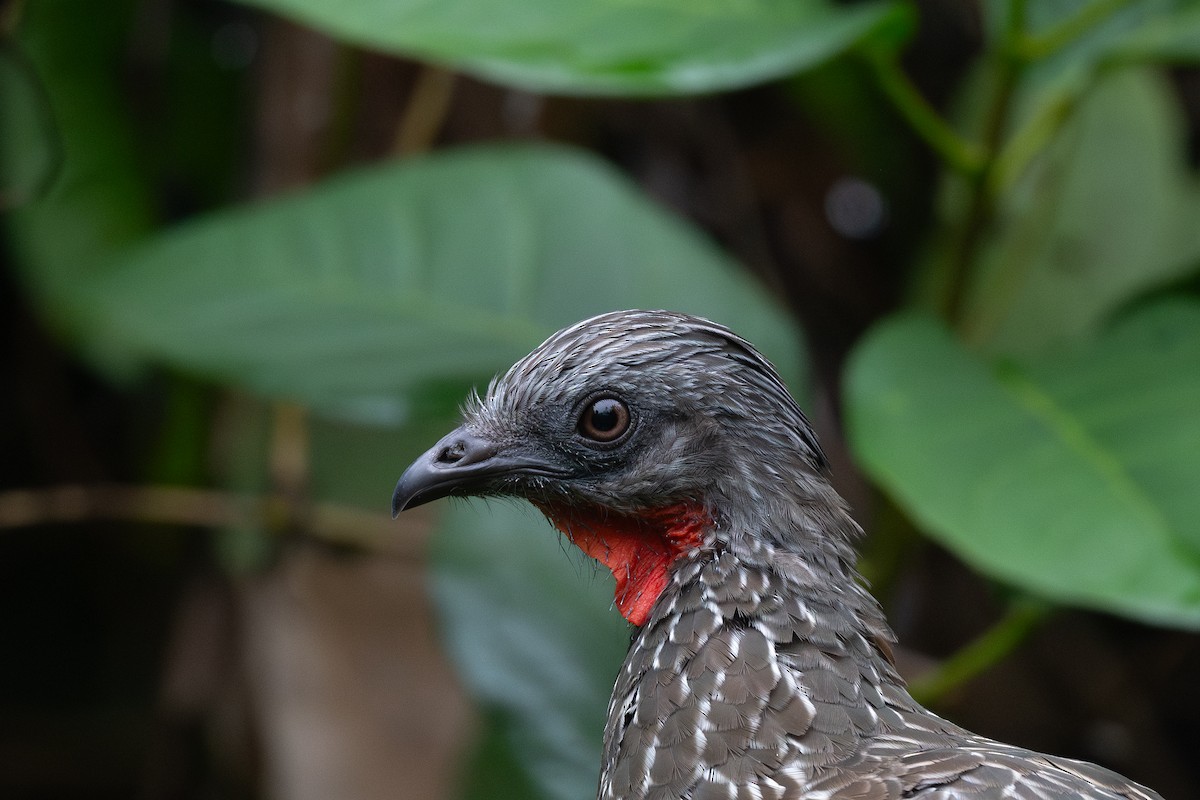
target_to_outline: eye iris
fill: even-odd
[[[585,412],[581,421],[580,430],[586,436],[594,440],[605,442],[615,440],[623,434],[629,425],[629,413],[624,404],[615,398],[601,398],[592,403]]]

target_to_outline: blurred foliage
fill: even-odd
[[[793,75],[787,100],[808,110],[852,163],[893,178],[912,168],[883,121],[897,114],[940,161],[936,213],[908,236],[917,243],[901,277],[908,307],[877,325],[851,353],[845,399],[848,440],[861,467],[922,531],[998,581],[1044,598],[1169,625],[1200,629],[1200,459],[1200,311],[1189,283],[1200,272],[1200,192],[1187,160],[1187,129],[1168,68],[1200,61],[1200,3],[1184,0],[987,0],[980,5],[981,49],[942,113],[924,98],[900,64],[919,19],[908,3],[799,1],[617,2],[251,0],[342,40],[428,61],[527,92],[625,97],[713,94]],[[495,142],[361,165],[279,196],[244,202],[236,129],[251,113],[237,104],[237,78],[209,71],[201,39],[181,24],[158,113],[149,124],[124,91],[138,3],[35,0],[14,5],[0,58],[0,189],[14,264],[45,322],[103,374],[122,384],[161,369],[176,377],[163,440],[157,476],[194,477],[207,412],[194,381],[309,408],[313,446],[307,488],[316,500],[385,509],[390,480],[450,422],[462,397],[562,325],[613,307],[669,307],[710,316],[757,342],[779,365],[800,397],[811,392],[795,322],[693,223],[663,209],[597,154],[563,144]],[[473,691],[494,709],[472,796],[507,778],[548,798],[580,798],[592,792],[605,700],[628,635],[589,565],[572,571],[545,525],[506,506],[447,511],[432,559],[448,647]],[[270,492],[262,408],[234,424],[241,462],[222,476],[226,486]],[[847,236],[868,236],[887,211],[876,189],[846,184]],[[230,562],[264,564],[257,544]]]
[[[848,403],[853,440],[863,463],[911,509],[922,526],[980,569],[1049,598],[1141,616],[1158,622],[1194,626],[1200,613],[1200,507],[1189,487],[1199,476],[1194,456],[1200,441],[1200,418],[1195,405],[1200,385],[1200,302],[1176,300],[1141,308],[1078,352],[1018,361],[990,361],[963,348],[930,317],[906,315],[880,326],[861,346],[849,369]]]
[[[787,365],[799,360],[793,329],[727,259],[692,231],[650,204],[609,169],[582,154],[547,146],[466,148],[332,178],[302,195],[209,216],[150,239],[145,245],[118,253],[101,271],[72,283],[94,353],[175,366],[251,389],[261,395],[300,401],[329,414],[376,424],[405,422],[405,396],[425,386],[456,382],[465,387],[519,357],[559,327],[618,305],[658,306],[676,304],[717,317],[744,315],[766,349]],[[604,276],[580,293],[579,275]],[[691,283],[687,297],[679,297],[678,286]]]
[[[679,94],[735,88],[788,74],[831,58],[866,38],[893,39],[904,36],[909,23],[906,6],[886,2],[871,2],[843,8],[822,0],[747,2],[721,0],[699,3],[651,2],[630,3],[617,0],[565,3],[548,0],[514,3],[503,0],[445,0],[435,3],[406,0],[248,0],[253,3],[299,19],[351,41],[446,64],[497,81],[534,91],[634,96]]]
[[[444,515],[443,526],[449,533],[438,538],[434,555],[439,564],[435,595],[446,619],[449,648],[464,675],[479,697],[504,713],[499,722],[509,739],[520,770],[545,796],[585,798],[595,791],[598,750],[614,674],[629,643],[628,625],[612,608],[611,582],[576,552],[564,559],[562,547],[533,509],[510,502],[468,505],[457,503]],[[477,796],[492,797],[490,788]]]

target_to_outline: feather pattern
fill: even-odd
[[[654,553],[670,553],[636,622],[640,625],[615,684],[605,728],[599,800],[1080,800],[1162,800],[1157,794],[1103,768],[995,742],[942,719],[913,701],[891,661],[892,631],[855,571],[853,543],[861,531],[824,476],[826,460],[805,417],[771,364],[744,340],[714,322],[666,311],[624,311],[602,315],[558,332],[490,385],[485,396],[468,400],[462,432],[521,466],[471,483],[472,494],[510,494],[532,500],[620,576],[639,563],[639,539],[673,529],[663,515],[676,507],[704,529]],[[575,426],[578,414],[598,392],[626,403],[631,421],[628,435],[602,445],[587,442]]]
[[[976,800],[1008,798],[1035,800],[1161,800],[1157,794],[1096,765],[1044,755],[977,736],[925,710],[910,697],[871,629],[852,617],[846,606],[828,602],[818,585],[795,582],[787,557],[763,547],[753,558],[727,552],[712,560],[696,559],[677,567],[648,624],[639,631],[615,684],[606,731],[599,796],[602,800],[664,800],[753,797],[780,800],[901,800]],[[735,608],[731,601],[742,597],[749,601]]]

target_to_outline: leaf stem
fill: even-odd
[[[1083,6],[1076,13],[1055,25],[1039,33],[1022,35],[1014,41],[1014,53],[1025,62],[1031,62],[1046,58],[1054,54],[1106,19],[1122,7],[1129,4],[1130,0],[1096,0],[1096,2]]]
[[[1036,115],[1024,123],[1018,131],[1013,134],[997,154],[989,176],[987,189],[991,195],[997,196],[1014,184],[1037,154],[1041,152],[1070,118],[1079,104],[1081,93],[1076,91],[1064,92],[1044,103]]]
[[[970,277],[976,258],[977,251],[993,215],[994,201],[990,188],[997,163],[997,156],[1009,117],[1014,93],[1024,62],[1017,56],[1015,44],[1024,31],[1026,0],[1012,0],[999,47],[993,56],[995,60],[994,91],[984,122],[981,140],[983,156],[981,168],[968,176],[970,196],[956,242],[952,250],[942,309],[945,319],[957,330],[961,325]]]
[[[951,691],[1003,660],[1047,617],[1050,607],[1043,603],[1026,598],[1015,600],[1002,618],[980,636],[955,653],[929,674],[911,683],[909,687],[910,694],[919,702],[926,705],[934,703]]]
[[[268,454],[268,472],[274,496],[285,501],[282,507],[283,517],[274,521],[285,531],[294,528],[298,530],[303,527],[310,487],[310,434],[308,412],[305,407],[294,403],[281,402],[274,405],[271,415],[271,430]]]
[[[409,101],[403,113],[392,149],[394,155],[407,156],[422,153],[431,149],[443,125],[453,98],[456,80],[455,73],[435,65],[429,64],[421,67]]]
[[[918,91],[902,68],[894,52],[871,51],[864,53],[866,60],[873,70],[881,88],[896,109],[916,132],[947,164],[960,173],[970,176],[978,174],[983,169],[983,154],[978,146],[959,135],[938,113]]]

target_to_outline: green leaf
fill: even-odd
[[[21,126],[17,141],[25,146],[14,154],[11,141],[0,155],[8,158],[44,160],[46,148],[55,150],[60,170],[50,187],[34,201],[21,206],[5,220],[23,278],[54,322],[79,331],[75,290],[102,258],[144,235],[152,226],[153,216],[148,188],[140,173],[136,150],[117,84],[134,5],[130,0],[100,4],[76,0],[46,0],[24,6],[16,38],[23,69],[33,70],[27,79],[39,82],[38,113],[28,113],[31,99],[27,91],[0,92],[0,116]],[[56,132],[54,143],[44,140],[51,125]]]
[[[1185,128],[1172,93],[1160,75],[1133,70],[1114,74],[1088,95],[1072,120],[1019,183],[1000,198],[995,227],[980,249],[976,280],[965,317],[967,337],[1000,352],[1031,355],[1091,337],[1111,312],[1139,293],[1196,271],[1200,263],[1200,188],[1187,167]]]
[[[0,212],[28,203],[46,190],[57,168],[61,150],[46,98],[33,67],[12,41],[0,41],[0,96],[3,100],[3,111],[0,115]]]
[[[927,317],[905,315],[879,326],[857,350],[848,372],[847,413],[851,443],[863,466],[929,533],[977,569],[1049,598],[1164,623],[1200,628],[1200,459],[1200,303],[1176,300],[1147,308],[1122,322],[1088,348],[1067,355],[1026,362],[987,362],[960,347],[945,329]]]
[[[1193,2],[1188,7],[1174,14],[1155,17],[1127,37],[1113,52],[1110,57],[1114,61],[1130,62],[1159,61],[1170,63],[1194,63],[1200,60],[1200,4]]]
[[[1195,556],[1200,553],[1200,494],[1195,490],[1200,470],[1195,454],[1200,453],[1200,304],[1193,299],[1174,299],[1155,304],[1121,321],[1101,340],[1075,358],[1040,359],[1027,365],[1029,383],[1043,387],[1051,404],[1071,411],[1084,431],[1112,456],[1104,469],[1126,499],[1152,506],[1162,529],[1171,532],[1170,539],[1184,544],[1180,554],[1196,569]]]
[[[600,762],[600,745],[610,690],[630,640],[630,628],[612,607],[612,576],[597,574],[595,566],[573,547],[565,546],[553,528],[529,506],[503,503],[456,504],[444,514],[435,540],[433,590],[449,651],[475,695],[501,712],[510,746],[543,797],[558,800],[584,800],[595,795]]]
[[[822,0],[708,0],[690,3],[673,0],[520,0],[264,0],[244,0],[304,22],[361,45],[444,63],[492,80],[540,92],[591,94],[657,95],[708,92],[753,84],[812,66],[871,36],[904,36],[911,23],[908,6],[878,2],[841,6]]]
[[[220,213],[164,234],[123,256],[104,274],[77,287],[90,316],[86,345],[102,354],[153,360],[270,397],[293,399],[334,414],[365,421],[396,424],[411,415],[412,393],[444,390],[484,380],[510,364],[559,327],[602,311],[626,307],[670,307],[736,323],[794,378],[800,361],[795,329],[737,267],[682,222],[647,201],[617,173],[597,160],[559,147],[493,146],[447,153],[341,176],[300,195]]]

